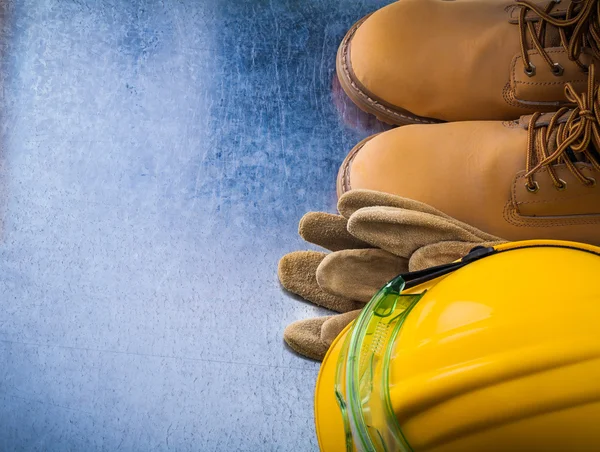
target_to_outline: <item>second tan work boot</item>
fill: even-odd
[[[514,121],[471,121],[426,125],[412,125],[387,131],[363,141],[352,150],[342,165],[338,177],[338,195],[353,189],[367,189],[385,192],[426,203],[461,221],[508,240],[553,239],[577,241],[600,245],[600,158],[600,99],[598,86],[594,80],[594,66],[590,66],[587,93],[579,96],[570,84],[565,87],[565,96],[577,106],[571,109],[565,107],[554,113],[536,113]]]
[[[591,63],[600,61],[600,37],[599,0],[545,0],[541,2],[504,0],[399,0],[362,19],[347,34],[338,50],[337,72],[342,88],[359,107],[387,123],[401,125],[466,120],[512,120],[528,113],[555,111],[566,103],[562,87],[569,81],[577,91],[584,89],[586,82],[586,69]]]

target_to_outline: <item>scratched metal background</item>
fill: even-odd
[[[2,0],[0,8],[0,451],[268,451],[305,451],[317,449],[312,412],[312,394],[319,365],[292,354],[280,338],[286,323],[325,312],[282,293],[276,278],[276,262],[286,252],[307,247],[297,236],[297,221],[307,210],[335,209],[335,173],[345,154],[359,139],[381,129],[381,125],[361,114],[342,96],[333,74],[337,45],[352,23],[387,0],[97,0]]]

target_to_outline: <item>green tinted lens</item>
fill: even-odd
[[[346,451],[410,451],[410,447],[403,437],[390,405],[389,398],[389,360],[393,343],[407,314],[424,294],[403,295],[404,281],[401,277],[397,277],[381,289],[365,307],[347,336],[338,360],[336,379],[336,393],[344,421],[346,433]]]

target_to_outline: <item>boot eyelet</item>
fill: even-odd
[[[561,76],[564,74],[564,70],[563,66],[558,63],[554,63],[552,69],[552,74],[555,76]]]
[[[533,181],[533,182],[531,185],[528,183],[525,184],[526,189],[531,193],[537,193],[539,190],[539,185],[537,181]]]
[[[556,190],[560,191],[564,191],[567,187],[567,182],[561,179],[559,179],[560,184],[559,185],[555,185]]]
[[[597,183],[596,179],[592,177],[588,177],[588,184],[587,182],[586,186],[592,188],[596,186],[597,184]]]
[[[530,77],[534,76],[536,73],[536,69],[535,65],[532,64],[534,63],[529,62],[529,65],[524,68],[524,71],[527,76]]]

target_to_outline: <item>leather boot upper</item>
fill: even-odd
[[[575,46],[578,42],[589,42],[590,28],[598,29],[598,0],[584,0],[576,4],[570,0],[537,2],[539,11],[521,6],[522,2],[507,0],[400,0],[378,10],[361,23],[355,32],[348,46],[350,76],[358,88],[384,104],[418,115],[447,121],[489,119],[512,119],[538,111],[554,111],[566,102],[562,86],[569,81],[577,91],[585,88],[587,78],[585,67],[596,60],[595,47]],[[565,26],[567,16],[581,12],[581,24]],[[558,21],[560,27],[541,19],[540,15]],[[566,40],[563,45],[560,34],[562,28]],[[580,11],[583,2],[589,10]],[[533,40],[532,30],[538,38]]]
[[[590,88],[587,93],[577,94],[571,84],[566,87],[565,96],[576,105],[573,109],[563,108],[554,113],[524,116],[519,121],[470,121],[425,125],[408,125],[379,134],[357,149],[346,161],[347,171],[341,171],[344,190],[361,188],[382,191],[425,202],[449,215],[489,233],[510,240],[537,239],[555,239],[577,241],[600,245],[600,122],[600,99],[592,65],[588,81]]]

